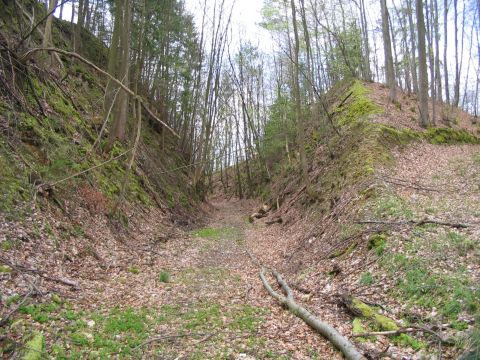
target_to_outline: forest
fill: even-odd
[[[239,359],[480,359],[480,4],[478,0],[27,0],[0,0],[0,357],[7,359]]]

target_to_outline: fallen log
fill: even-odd
[[[366,360],[366,357],[359,352],[354,345],[343,336],[333,327],[317,318],[305,308],[295,302],[292,291],[284,279],[277,272],[273,271],[272,272],[282,290],[287,295],[285,296],[274,291],[265,276],[265,268],[262,268],[260,275],[261,280],[268,293],[274,298],[289,309],[293,314],[299,317],[320,334],[330,341],[337,349],[341,351],[347,360]]]

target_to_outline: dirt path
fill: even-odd
[[[183,303],[185,307],[196,313],[206,309],[210,313],[203,320],[202,331],[214,335],[207,340],[197,343],[185,339],[173,345],[171,350],[183,348],[185,358],[215,358],[238,359],[247,358],[262,359],[266,358],[285,359],[331,359],[340,358],[327,341],[315,334],[300,320],[279,307],[266,293],[258,277],[258,268],[253,264],[246,251],[248,244],[255,241],[260,232],[255,230],[255,226],[248,223],[248,215],[256,206],[255,202],[234,200],[227,201],[221,198],[211,200],[213,209],[206,227],[193,232],[195,240],[192,247],[183,253],[183,258],[188,263],[174,276],[173,287],[171,294],[176,303]]]

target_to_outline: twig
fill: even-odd
[[[22,272],[26,272],[36,274],[47,280],[61,283],[68,286],[72,287],[77,290],[81,288],[75,281],[65,278],[52,277],[48,275],[46,271],[38,269],[33,268],[29,268],[23,265],[15,264],[12,263],[6,259],[0,256],[0,262],[1,262],[13,268],[17,271]]]
[[[51,14],[55,12],[58,7],[63,5],[66,3],[72,1],[70,0],[66,0],[61,3],[56,5],[51,11],[47,12],[47,13],[40,21],[35,24],[27,34],[23,36],[18,45],[16,46],[15,50],[17,50],[23,43],[43,21],[45,21]]]
[[[39,185],[40,189],[42,187],[48,187],[50,188],[58,184],[66,181],[98,168],[107,164],[122,157],[131,151],[133,150],[131,149],[130,149],[110,159],[99,164],[84,170],[62,179],[48,184],[43,184]]]
[[[433,192],[440,192],[440,190],[434,188],[428,187],[423,186],[418,184],[413,184],[405,180],[401,179],[397,179],[388,177],[378,176],[377,179],[396,185],[404,187],[411,188],[418,190],[428,191]]]

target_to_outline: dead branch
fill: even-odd
[[[39,187],[46,187],[50,188],[58,184],[66,181],[86,173],[105,165],[109,163],[122,157],[133,150],[134,149],[129,149],[122,153],[99,164],[84,170],[76,173],[72,175],[54,182],[53,183],[45,184],[40,185]]]
[[[402,179],[398,179],[386,176],[377,176],[376,178],[385,182],[404,187],[416,189],[414,190],[420,190],[434,192],[440,192],[440,190],[433,188],[421,185],[417,183],[411,183],[407,181]]]
[[[268,293],[274,298],[289,309],[294,314],[302,319],[310,326],[327,339],[338,349],[342,352],[347,360],[362,360],[366,359],[354,346],[333,327],[317,318],[305,308],[296,303],[293,297],[293,292],[284,279],[275,271],[272,272],[282,290],[287,295],[285,296],[273,290],[265,275],[265,269],[263,268],[260,273],[261,280]]]
[[[48,275],[46,271],[40,269],[30,268],[23,265],[18,264],[14,264],[8,260],[0,256],[0,262],[1,262],[19,272],[27,273],[36,274],[49,281],[57,282],[71,287],[78,291],[81,287],[74,281],[67,278],[53,277]]]
[[[366,224],[381,225],[402,226],[406,225],[415,226],[421,226],[427,224],[433,224],[450,227],[457,228],[467,228],[471,226],[470,224],[462,223],[447,222],[439,220],[431,219],[424,219],[420,220],[416,220],[394,221],[370,220],[364,220],[355,222],[358,224]]]
[[[180,137],[172,128],[163,121],[156,116],[148,107],[145,103],[145,100],[138,95],[119,80],[107,72],[103,70],[88,60],[76,53],[67,51],[60,49],[52,47],[38,47],[28,51],[19,58],[20,61],[25,62],[31,57],[34,53],[42,51],[58,53],[63,55],[72,57],[77,59],[82,62],[91,67],[98,72],[107,77],[116,84],[120,87],[126,92],[133,97],[139,100],[144,108],[152,118],[159,122],[171,132],[175,136],[180,139]]]
[[[29,291],[18,304],[15,308],[3,317],[0,321],[0,327],[2,327],[8,322],[9,318],[19,310],[22,305],[23,307],[23,305],[29,297],[33,295],[34,291],[34,286],[32,286]]]

